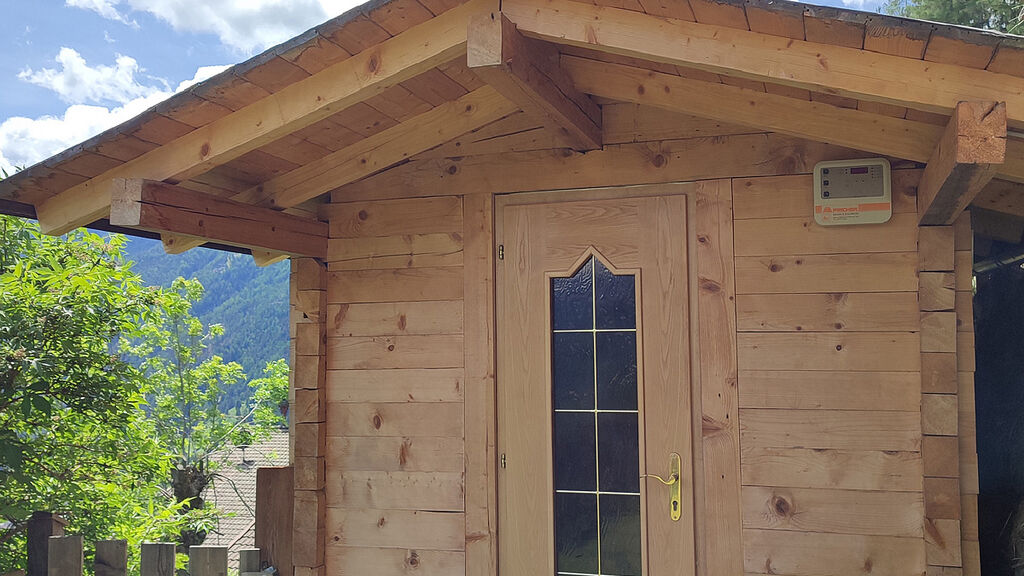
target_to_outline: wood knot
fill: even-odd
[[[400,331],[405,331],[407,324],[407,318],[406,314],[400,314],[398,319],[397,326]]]
[[[638,95],[642,95],[645,94],[645,88],[641,83],[639,86],[638,84],[637,91]]]
[[[841,330],[844,328],[844,324],[840,322],[836,322],[833,327],[837,330]]]
[[[455,175],[458,171],[458,167],[454,164],[450,164],[446,170],[449,175]]]
[[[843,347],[841,344],[839,344],[835,346],[836,351],[842,351]]]
[[[789,517],[791,513],[792,509],[790,502],[783,497],[779,496],[774,496],[771,505],[776,514],[781,517]]]
[[[869,557],[867,558],[866,558],[864,563],[863,570],[866,574],[872,572],[873,568],[873,560]]]
[[[702,244],[707,244],[710,240],[710,239],[707,235],[703,234],[698,234],[697,237],[698,242]]]
[[[409,454],[409,450],[411,447],[410,440],[404,440],[400,446],[399,453],[399,459],[400,467],[404,468],[408,460]]]
[[[376,54],[371,55],[366,64],[367,71],[373,74],[377,72],[380,66],[379,57],[380,57],[379,53],[374,53]]]
[[[379,528],[383,528],[386,524],[386,518],[384,517],[380,517],[377,524]]]
[[[710,279],[702,278],[699,281],[699,285],[701,290],[708,293],[715,294],[720,293],[722,289],[720,283]]]
[[[394,351],[395,350],[395,346],[394,344],[390,344],[387,346],[387,350],[390,352]]]
[[[372,419],[372,424],[375,429],[379,430],[382,426],[383,421],[380,415],[375,413]]]
[[[210,152],[210,143],[206,142],[202,144],[200,151],[200,155],[203,159],[204,158],[208,156]]]
[[[360,210],[358,213],[358,218],[360,221],[364,221],[368,219],[369,215],[367,211],[365,210]]]
[[[776,263],[772,263],[769,267],[769,271],[774,273],[780,271],[784,268],[782,266]]]
[[[413,550],[410,550],[406,558],[406,565],[411,568],[417,568],[420,563],[420,559],[417,551]]]
[[[652,159],[652,163],[656,168],[660,168],[664,166],[667,162],[666,156],[659,154]]]

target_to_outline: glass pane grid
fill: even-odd
[[[553,365],[554,383],[556,570],[562,576],[641,576],[639,465],[639,422],[636,355],[635,277],[631,275],[616,276],[592,256],[572,277],[552,279]]]

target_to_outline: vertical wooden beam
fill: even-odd
[[[698,313],[700,384],[700,399],[702,414],[703,489],[703,540],[704,576],[740,575],[744,572],[742,540],[738,408],[735,285],[733,238],[732,187],[730,180],[699,182],[696,203],[696,239],[697,273],[699,278],[697,299]]]
[[[291,467],[270,467],[257,469],[256,488],[256,518],[254,544],[260,551],[260,561],[265,564],[275,566],[281,575],[290,575],[292,571],[293,508],[294,504],[293,472]]]
[[[290,288],[291,309],[292,365],[290,394],[293,449],[292,453],[294,493],[293,494],[291,558],[296,576],[318,574],[324,570],[326,538],[326,502],[324,488],[326,441],[326,372],[327,270],[323,262],[310,258],[293,258]]]
[[[53,536],[49,538],[48,555],[48,576],[82,576],[84,564],[83,545],[83,538],[80,534],[70,536]]]
[[[954,273],[956,236],[953,226],[924,226],[919,228],[919,305],[921,318],[920,331],[922,362],[921,428],[922,432],[922,457],[924,464],[923,494],[925,503],[924,526],[926,558],[929,573],[961,566],[961,507],[957,437],[959,433],[957,381],[957,339],[955,297],[951,292],[955,285]]]
[[[517,31],[515,25],[501,13],[481,13],[470,19],[467,41],[467,64],[480,78],[529,114],[544,119],[548,128],[561,132],[575,149],[583,151],[601,148],[603,139],[601,109],[589,96],[576,89],[571,79],[559,66],[559,51],[554,45],[526,38]]]
[[[189,547],[189,576],[227,576],[228,558],[228,548],[224,546],[213,546],[200,545]]]
[[[971,212],[963,212],[954,225],[955,247],[954,277],[961,280],[955,287],[955,311],[957,316],[958,348],[957,354],[963,356],[964,361],[959,362],[957,375],[959,456],[960,456],[959,484],[961,495],[961,526],[962,576],[981,576],[978,524],[978,470],[973,359],[965,357],[974,351],[964,349],[965,341],[973,342],[974,334],[973,309],[973,233]]]
[[[175,570],[176,549],[174,543],[143,543],[141,546],[140,558],[141,576],[174,576]]]
[[[27,528],[27,576],[46,576],[48,572],[48,549],[51,536],[63,536],[66,522],[57,515],[51,512],[36,511],[30,517]]]
[[[920,224],[925,225],[951,225],[995,175],[1006,156],[1006,105],[1001,102],[971,102],[958,102],[942,137],[927,164],[918,188],[918,209]]]
[[[108,540],[106,541],[97,541],[95,545],[94,572],[95,576],[126,576],[128,566],[128,548],[126,540]]]
[[[494,230],[493,197],[489,193],[464,196],[464,311],[466,388],[465,393],[465,430],[466,576],[494,576],[497,572],[497,531],[495,373]]]

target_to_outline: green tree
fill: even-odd
[[[41,235],[33,223],[0,215],[0,517],[10,528],[0,532],[0,568],[22,567],[24,560],[24,526],[33,510],[53,510],[69,520],[69,530],[83,534],[88,542],[108,537],[158,538],[168,516],[168,501],[159,488],[170,464],[157,448],[140,407],[142,401],[140,372],[122,357],[113,342],[138,335],[138,326],[149,318],[158,292],[145,288],[121,258],[122,238],[104,238],[79,229],[63,239]],[[174,515],[173,522],[186,521]]]
[[[1019,0],[888,0],[882,7],[883,12],[894,15],[1006,32],[1018,32],[1024,15],[1024,7]]]
[[[253,399],[243,412],[229,414],[220,410],[224,391],[247,379],[240,365],[208,353],[211,343],[224,332],[220,325],[206,326],[191,314],[192,305],[203,297],[203,287],[198,281],[179,278],[159,296],[154,319],[140,328],[137,340],[124,345],[135,356],[142,359],[140,367],[145,377],[144,393],[156,443],[171,459],[169,483],[176,502],[195,517],[205,518],[206,522],[194,522],[182,529],[178,541],[184,547],[202,543],[217,516],[217,511],[206,510],[204,492],[218,476],[211,455],[229,445],[245,445],[265,439],[272,427],[282,425],[282,418],[273,416],[283,393],[287,397],[287,366],[283,360],[268,365],[266,377],[252,381]]]

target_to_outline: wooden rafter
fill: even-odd
[[[318,73],[290,85],[273,94],[55,196],[36,207],[43,233],[58,235],[106,216],[109,211],[113,180],[119,178],[139,178],[182,181],[207,171],[292,132],[310,125],[464,53],[468,18],[483,7],[481,0],[472,0],[382,42],[377,46],[331,66]]]
[[[658,62],[695,68],[723,74],[939,113],[949,114],[958,101],[976,99],[1006,101],[1011,125],[1024,126],[1024,78],[948,64],[905,58],[840,46],[822,44],[733,28],[652,16],[638,12],[566,0],[503,0],[502,11],[524,35],[556,43]]]
[[[327,224],[302,218],[270,209],[257,207],[192,191],[161,182],[138,179],[118,179],[113,182],[110,222],[114,225],[162,233],[170,233],[253,249],[255,254],[259,251],[324,258],[327,251]]]
[[[571,80],[559,66],[559,54],[556,46],[523,37],[502,13],[479,14],[470,20],[467,42],[467,64],[479,77],[522,108],[525,112],[546,120],[547,127],[562,132],[575,149],[583,151],[602,147],[601,109],[594,101],[574,87]]]
[[[1000,169],[1006,155],[1006,104],[1001,102],[966,101],[958,103],[950,120],[935,148],[922,175],[918,190],[918,210],[920,225],[950,225],[992,179]]]
[[[562,56],[563,66],[581,90],[602,97],[648,105],[674,111],[723,121],[920,162],[929,161],[943,133],[943,127],[852,109],[844,108],[821,102],[808,101],[722,84],[715,84],[627,66],[568,56]],[[999,174],[1005,178],[1024,181],[1024,147],[1014,143],[1004,165],[999,168]]]
[[[269,206],[279,209],[289,208],[334,189],[370,175],[464,134],[516,112],[519,108],[489,86],[484,86],[454,101],[448,102],[318,160],[277,177],[234,197],[238,201]]]

